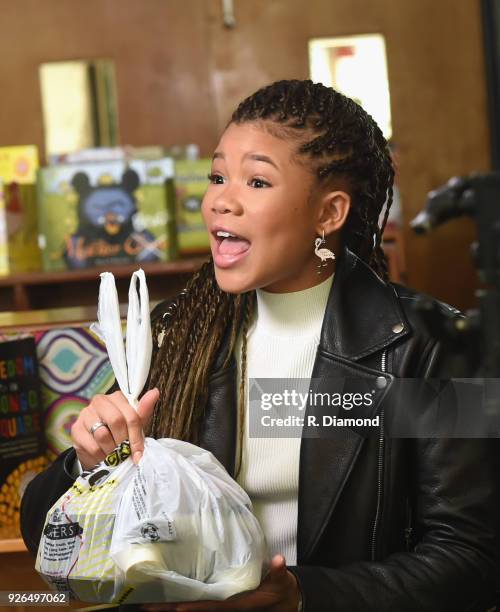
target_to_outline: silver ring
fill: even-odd
[[[98,429],[101,427],[105,427],[109,429],[106,423],[105,423],[101,421],[98,421],[92,425],[89,431],[91,435],[94,435],[97,429]]]

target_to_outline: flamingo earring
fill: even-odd
[[[318,248],[326,242],[324,236],[324,228],[322,232],[322,237],[317,237],[315,240],[315,255],[319,257],[321,261],[318,265],[318,269],[317,273],[321,275],[321,268],[327,266],[327,260],[330,259],[335,260],[335,255],[331,250],[327,248]]]

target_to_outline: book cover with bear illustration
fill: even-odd
[[[69,164],[41,169],[38,174],[38,197],[39,243],[42,253],[43,266],[46,271],[84,268],[133,263],[140,264],[157,261],[169,261],[177,256],[175,221],[175,195],[173,183],[174,166],[171,157],[153,161],[133,160],[126,164],[122,161],[99,163]]]

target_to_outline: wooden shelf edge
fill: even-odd
[[[24,541],[20,538],[14,538],[10,539],[4,539],[0,540],[0,553],[23,552],[27,551]]]
[[[13,331],[28,333],[34,331],[41,331],[55,328],[79,326],[88,326],[97,320],[97,305],[93,306],[72,307],[49,309],[23,311],[5,312],[0,312],[0,333],[8,333]],[[120,315],[125,321],[127,314],[127,304],[120,304]],[[158,300],[150,300],[150,309],[152,310],[159,302]]]
[[[210,252],[198,256],[184,259],[180,259],[164,262],[124,265],[112,265],[105,267],[96,267],[79,270],[66,270],[50,272],[41,272],[21,273],[10,276],[0,276],[0,286],[14,286],[51,284],[68,281],[70,282],[98,280],[101,272],[106,271],[112,272],[116,278],[130,277],[135,270],[142,268],[147,275],[157,275],[187,273],[195,272],[203,262],[208,260]]]

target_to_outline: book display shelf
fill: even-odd
[[[143,265],[115,265],[104,268],[91,268],[53,272],[42,272],[22,273],[10,276],[0,277],[0,312],[14,312],[71,307],[96,306],[98,293],[100,272],[111,271],[115,276],[120,302],[126,302],[129,282],[133,272],[140,267],[145,271],[151,299],[156,301],[171,297],[182,290],[192,273],[198,269],[209,256],[208,254],[167,262],[147,263]]]

